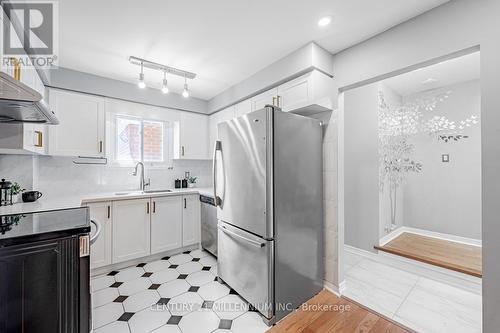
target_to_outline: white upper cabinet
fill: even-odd
[[[113,215],[112,242],[112,262],[116,263],[150,255],[150,226],[150,218],[151,208],[150,199],[145,199],[114,201],[112,205]]]
[[[179,156],[175,158],[186,159],[209,159],[210,157],[209,149],[207,139],[209,135],[208,126],[208,116],[189,112],[181,112],[180,123],[180,139]]]
[[[313,71],[280,85],[277,89],[277,106],[286,112],[294,112],[302,114],[310,114],[330,110],[332,106],[333,87],[331,78],[324,74],[318,71]]]
[[[278,92],[277,88],[274,88],[267,91],[255,96],[256,97],[251,98],[251,109],[252,111],[256,111],[262,109],[267,105],[272,105],[277,106],[277,100]]]
[[[182,205],[182,196],[168,196],[166,197],[161,197],[151,198],[152,211],[151,216],[151,255],[165,251],[176,249],[182,247],[182,226],[183,222],[182,217],[183,210]]]
[[[199,195],[187,195],[183,197],[183,203],[182,220],[183,218],[182,245],[185,246],[192,245],[200,242],[200,206]]]
[[[104,106],[104,98],[95,96],[51,89],[49,95],[49,103],[56,116],[59,120],[61,124],[49,127],[49,154],[63,156],[104,156],[105,121]]]

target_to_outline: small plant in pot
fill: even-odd
[[[197,177],[188,177],[188,187],[191,188],[195,187],[196,181],[197,181]]]
[[[15,181],[12,185],[11,189],[12,197],[12,202],[15,203],[19,202],[20,200],[20,194],[26,189],[24,189],[16,182]]]

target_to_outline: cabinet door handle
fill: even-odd
[[[183,145],[181,148],[181,155],[184,156],[185,156],[185,148]]]
[[[99,141],[99,153],[102,153],[103,151],[103,141]]]
[[[273,96],[272,101],[272,105],[275,106],[276,106],[276,98],[277,97]]]
[[[150,205],[148,201],[146,205],[147,207],[147,209],[146,210],[148,215],[150,210]]]
[[[184,207],[186,210],[187,206],[187,201],[185,197],[184,199]]]
[[[34,131],[34,132],[36,135],[36,144],[33,146],[38,147],[43,147],[43,132],[39,131]]]
[[[156,205],[154,200],[153,202],[153,213],[157,212],[156,211],[156,207],[155,209]]]
[[[281,96],[279,95],[277,95],[277,106],[280,107],[280,100]]]
[[[108,205],[107,208],[107,218],[110,219],[110,205]]]

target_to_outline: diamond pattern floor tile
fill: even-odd
[[[120,321],[116,321],[111,323],[100,328],[94,330],[93,332],[96,333],[130,333],[129,327],[127,323],[127,322]]]
[[[202,265],[197,262],[195,262],[191,261],[184,264],[180,265],[176,268],[179,273],[184,274],[189,274],[202,270]]]
[[[226,286],[216,281],[213,281],[200,287],[199,291],[198,289],[198,294],[205,300],[209,300],[214,301],[228,295],[230,291],[230,289]]]
[[[184,280],[177,279],[163,284],[158,288],[158,293],[159,293],[161,297],[172,298],[188,291],[188,290],[191,286]]]
[[[139,267],[132,267],[124,270],[122,270],[114,276],[116,281],[119,282],[124,282],[132,280],[137,278],[144,274],[144,269]]]
[[[131,333],[146,333],[165,325],[170,318],[170,314],[167,309],[160,309],[156,310],[156,309],[147,308],[140,311],[133,316],[128,322],[130,327]]]
[[[153,283],[163,284],[172,280],[177,279],[180,274],[179,273],[176,269],[172,269],[169,268],[162,270],[152,274],[149,278]]]
[[[202,286],[214,280],[215,276],[211,273],[207,271],[199,271],[189,275],[186,279],[187,282],[193,286]]]
[[[182,316],[194,311],[200,310],[203,303],[203,299],[196,293],[188,292],[183,294],[182,294],[171,299],[168,304],[168,307],[172,315]]]
[[[118,320],[118,319],[124,312],[122,304],[112,302],[97,308],[93,309],[93,325],[94,329],[99,328],[103,326]]]
[[[105,275],[106,276],[102,276],[91,279],[91,282],[92,292],[96,292],[97,291],[108,287],[114,283],[115,282],[115,278],[113,276],[109,276]]]
[[[143,267],[146,273],[147,272],[152,272],[152,273],[156,272],[169,268],[169,267],[171,264],[169,261],[165,260],[158,260],[147,264]]]
[[[248,306],[246,302],[242,298],[237,295],[233,295],[229,295],[224,297],[215,302],[213,309],[216,313],[221,319],[225,319],[232,320],[243,314],[248,311]]]
[[[193,312],[183,317],[178,325],[183,333],[208,333],[218,328],[220,321],[218,317],[214,312],[210,311],[196,311],[198,312]]]
[[[156,290],[145,290],[129,297],[123,302],[123,306],[126,312],[131,312],[135,312],[134,313],[151,306],[151,305],[155,304],[159,301],[160,297]]]
[[[118,288],[118,292],[122,295],[130,296],[142,291],[146,290],[152,283],[150,279],[148,278],[143,277],[139,277],[139,278],[125,282],[121,285]]]
[[[139,332],[150,333],[207,333],[211,332],[228,333],[264,332],[268,329],[257,312],[248,312],[248,304],[228,286],[217,281],[217,262],[215,257],[203,250],[193,250],[151,262],[146,262],[124,269],[111,272],[105,275],[92,278],[93,315],[94,333],[135,333]]]
[[[98,307],[106,304],[111,302],[119,296],[118,291],[116,288],[107,288],[99,290],[93,293],[92,300],[92,307]]]
[[[263,333],[267,331],[269,327],[265,325],[262,319],[258,313],[254,312],[248,312],[235,319],[232,324],[231,331],[234,333]]]
[[[170,257],[169,261],[170,263],[175,265],[179,265],[192,261],[193,256],[192,258],[189,254],[183,254],[180,254]]]

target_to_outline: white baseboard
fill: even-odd
[[[328,281],[324,280],[323,282],[324,286],[325,289],[340,297],[340,294],[338,286],[337,286],[332,283]]]
[[[358,255],[370,260],[374,261],[426,278],[447,284],[479,294],[482,292],[482,279],[477,277],[443,268],[403,257],[380,251],[379,253],[372,252],[356,248],[348,245],[344,245],[345,251],[355,255]]]
[[[379,241],[379,245],[382,246],[386,244],[400,235],[405,232],[446,240],[474,246],[482,247],[482,241],[477,239],[469,238],[431,231],[420,229],[404,226],[402,226],[381,238]]]
[[[341,297],[341,296],[345,290],[346,286],[345,280],[340,283],[339,286],[337,286],[332,283],[328,281],[324,280],[324,288],[329,291],[335,294],[336,296]]]

